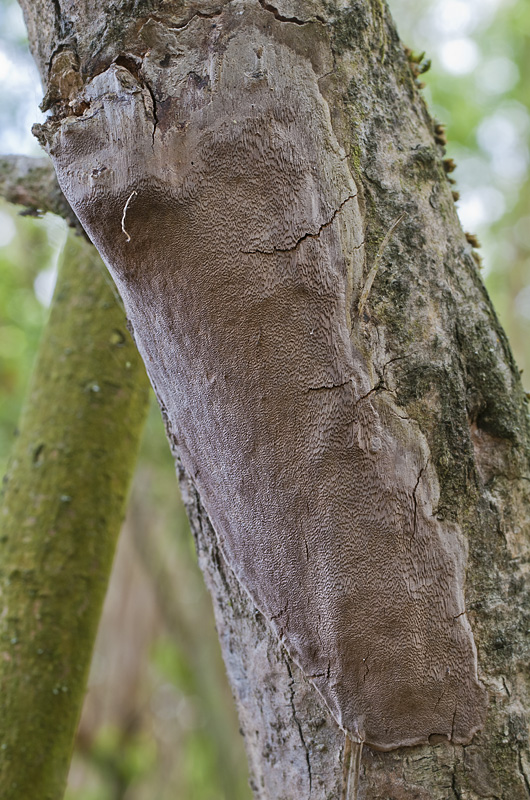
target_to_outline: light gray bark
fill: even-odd
[[[336,798],[347,793],[345,740],[337,721],[353,736],[390,752],[363,747],[358,797],[428,799],[530,796],[528,740],[528,586],[528,414],[517,370],[481,281],[472,250],[457,221],[441,145],[383,1],[361,0],[350,5],[284,0],[274,5],[250,0],[225,3],[72,3],[23,1],[30,37],[47,89],[45,104],[55,116],[37,132],[54,159],[62,189],[114,274],[164,411],[205,577],[212,593],[221,643],[244,731],[255,793],[259,798]],[[384,620],[397,610],[399,637],[391,647]],[[389,525],[382,554],[372,535]],[[488,717],[483,724],[483,685],[488,691]],[[348,416],[355,433],[336,433]],[[348,550],[348,520],[356,543]],[[365,549],[367,566],[355,572]],[[476,646],[480,684],[474,678]],[[396,546],[403,535],[410,549]]]

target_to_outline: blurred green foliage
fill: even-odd
[[[210,603],[196,564],[196,560],[159,414],[154,402],[145,434],[128,520],[125,526],[94,657],[93,672],[73,762],[67,800],[245,800],[249,796],[243,750],[216,640]],[[458,204],[465,229],[477,234],[483,243],[484,276],[529,387],[530,381],[530,184],[529,179],[530,93],[530,4],[523,0],[393,0],[389,1],[403,41],[417,53],[425,52],[432,66],[421,78],[426,84],[424,94],[434,116],[447,125],[448,154],[459,165],[454,175],[461,198]],[[4,468],[46,311],[35,292],[35,282],[42,298],[64,235],[61,221],[22,218],[4,204],[0,208],[0,466]],[[0,150],[36,151],[28,131],[29,123],[38,119],[39,90],[34,69],[29,65],[16,4],[11,0],[0,1]],[[15,68],[18,81],[9,80]],[[26,87],[27,106],[21,103]]]
[[[421,5],[415,0],[389,0],[402,40],[416,52],[425,51],[431,62],[431,69],[421,78],[425,83],[424,95],[433,116],[446,125],[447,156],[455,160],[457,168],[452,177],[461,196],[457,206],[465,230],[477,235],[482,244],[483,276],[503,325],[507,331],[517,363],[523,371],[523,382],[530,391],[530,113],[530,84],[527,79],[530,69],[530,4],[524,0],[425,0]]]

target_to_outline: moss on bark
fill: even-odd
[[[458,223],[443,145],[420,94],[417,78],[382,0],[352,0],[348,5],[322,0],[312,7],[317,24],[295,24],[305,19],[309,4],[293,0],[275,0],[274,4],[260,4],[269,15],[262,28],[275,46],[286,42],[298,52],[316,54],[325,36],[329,41],[315,74],[339,144],[346,153],[364,214],[363,233],[366,257],[361,276],[352,274],[352,288],[358,300],[370,278],[369,293],[361,314],[352,314],[352,338],[372,367],[374,390],[395,402],[395,415],[418,425],[440,486],[433,514],[460,529],[467,550],[465,606],[477,647],[479,675],[491,695],[486,726],[470,745],[454,745],[435,736],[428,745],[383,753],[364,747],[358,796],[364,800],[419,798],[426,800],[477,800],[481,797],[529,798],[530,762],[527,734],[529,700],[527,616],[529,453],[528,409],[515,365],[480,278],[470,243]],[[181,468],[180,477],[202,566],[215,603],[219,636],[238,705],[251,768],[251,785],[257,798],[335,798],[341,796],[344,739],[315,692],[284,651],[222,557],[219,542],[193,480]],[[146,125],[143,145],[126,155],[136,174],[150,157],[163,128],[179,121],[160,89],[169,78],[161,76],[175,52],[174,31],[183,31],[187,49],[192,39],[190,20],[223,15],[222,3],[159,3],[138,5],[105,3],[92,14],[85,3],[70,3],[67,16],[52,0],[22,0],[34,51],[48,88],[75,85],[57,70],[48,70],[52,56],[64,44],[56,30],[73,29],[81,73],[87,81],[124,57],[141,77],[158,111]],[[64,138],[53,151],[69,176],[92,168],[92,157],[78,170],[64,160]],[[71,115],[72,97],[67,93],[57,105],[56,124]],[[149,272],[147,257],[134,276],[127,262],[127,280],[141,282]],[[144,39],[152,24],[161,58],[153,65],[152,42]],[[238,5],[240,16],[255,16],[260,10],[251,2]],[[296,40],[312,31],[314,38],[304,51]],[[245,104],[234,101],[234,120],[244,113]],[[230,30],[216,19],[209,31]],[[207,61],[206,55],[191,62],[194,70]],[[106,218],[96,212],[95,234]],[[108,139],[115,141],[116,122],[109,126]],[[121,216],[128,192],[118,206]],[[257,28],[248,26],[254,43]],[[92,195],[86,205],[94,211]]]
[[[125,315],[114,294],[96,250],[82,238],[71,234],[68,238],[47,328],[44,334],[26,404],[6,477],[1,511],[0,548],[0,796],[5,800],[57,800],[63,796],[75,731],[83,699],[93,645],[147,408],[148,384],[143,366],[126,328]]]

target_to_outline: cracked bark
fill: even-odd
[[[56,25],[61,9],[50,0],[23,0],[30,38],[56,117],[40,135],[49,145],[71,199],[112,270],[122,258],[125,265],[116,279],[122,290],[149,274],[148,212],[157,238],[175,247],[175,224],[166,224],[162,202],[151,213],[146,185],[154,186],[161,168],[174,180],[179,169],[179,188],[173,214],[189,212],[188,194],[197,147],[172,151],[180,166],[165,156],[161,166],[151,160],[173,131],[193,132],[190,120],[211,113],[220,76],[235,75],[226,135],[231,158],[219,146],[209,154],[218,166],[219,185],[205,165],[203,185],[214,185],[205,207],[216,208],[218,249],[237,270],[233,252],[253,251],[256,275],[271,274],[270,291],[278,291],[284,276],[314,263],[322,243],[343,253],[348,285],[347,329],[367,364],[367,375],[352,391],[352,407],[362,395],[373,394],[358,409],[376,404],[390,426],[395,417],[421,445],[413,458],[407,502],[453,531],[462,544],[466,607],[478,653],[479,676],[490,693],[487,721],[471,744],[453,744],[433,729],[430,743],[383,752],[364,746],[359,771],[358,797],[363,800],[440,800],[494,796],[528,799],[528,659],[525,570],[528,563],[528,416],[517,370],[477,271],[471,248],[458,224],[439,144],[387,10],[379,0],[359,0],[348,7],[315,1],[182,3],[117,4],[79,0],[68,5],[69,20]],[[203,572],[213,598],[219,634],[246,741],[253,791],[262,800],[344,797],[344,771],[348,747],[319,694],[288,655],[222,555],[218,539],[196,487],[201,474],[178,467]],[[271,220],[269,211],[277,201],[274,186],[262,210],[258,190],[251,204],[241,201],[235,222],[226,217],[224,207],[245,180],[245,171],[226,173],[238,162],[237,147],[248,140],[241,118],[257,113],[241,106],[252,92],[281,96],[285,69],[270,53],[290,52],[289,78],[302,104],[311,96],[325,112],[337,145],[306,153],[308,162],[329,163],[330,154],[350,171],[358,198],[333,215],[345,194],[334,168],[313,185],[313,207],[288,192],[304,169],[302,158],[290,172],[288,136],[275,144],[285,163],[281,212]],[[113,185],[108,170],[91,177],[95,171],[116,165],[116,153],[102,134],[99,149],[80,158],[67,149],[61,130],[77,135],[81,153],[91,121],[114,113],[112,91],[121,105],[137,112],[126,158],[128,180]],[[342,391],[298,393],[317,402],[340,402],[347,393],[349,372],[329,369],[304,385],[327,388],[344,383]],[[168,397],[164,396],[165,418],[177,461],[185,445],[174,422]],[[223,48],[249,23],[239,55],[231,62]],[[142,193],[127,209],[129,243],[120,228],[121,215],[132,189]],[[271,186],[271,161],[258,173],[260,190]],[[177,248],[193,247],[181,218]],[[134,322],[138,339],[148,336],[147,323]],[[88,205],[76,180],[94,192]],[[104,233],[110,219],[115,228],[111,245]],[[146,250],[139,268],[134,259],[135,247]],[[267,341],[265,324],[256,340],[261,348]],[[213,271],[197,276],[198,283],[209,281]],[[138,64],[136,77],[123,58]],[[431,501],[421,493],[436,485]],[[104,188],[105,203],[98,199],[97,185]],[[71,110],[88,105],[75,119]],[[415,481],[423,463],[426,477]],[[113,248],[130,248],[117,257]],[[384,392],[374,391],[384,377]],[[313,323],[307,308],[308,335]],[[213,67],[224,58],[222,72]]]
[[[24,213],[33,216],[39,216],[48,211],[64,218],[70,226],[80,229],[80,224],[66,200],[59,187],[51,161],[47,158],[35,158],[8,155],[0,157],[0,194],[9,202],[24,206],[26,210]]]
[[[242,250],[241,252],[248,255],[255,254],[261,254],[286,253],[294,252],[301,244],[308,239],[313,239],[317,238],[321,235],[322,231],[331,226],[334,222],[337,216],[348,202],[358,196],[355,194],[347,197],[333,213],[329,220],[321,224],[316,232],[307,232],[297,239],[292,245],[288,245],[284,247],[274,247],[268,250],[262,250],[258,249],[250,250]],[[361,243],[353,249],[358,249],[362,247],[364,243]]]
[[[300,740],[305,753],[307,765],[309,786],[309,795],[311,795],[312,789],[312,776],[310,755],[304,736],[301,724],[298,719],[294,700],[295,698],[296,684],[293,677],[291,667],[288,659],[284,659],[291,683],[290,686],[290,704],[293,712],[292,716],[300,735]]]

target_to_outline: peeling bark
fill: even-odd
[[[528,414],[516,367],[481,282],[472,251],[457,221],[442,150],[384,3],[372,0],[341,6],[317,2],[144,3],[96,8],[87,0],[64,7],[43,1],[22,4],[54,117],[37,132],[53,157],[62,189],[109,266],[122,296],[166,419],[205,577],[212,593],[221,641],[244,732],[257,798],[330,798],[345,795],[345,761],[350,758],[340,726],[363,746],[358,793],[361,798],[527,797],[527,647],[528,471]]]

